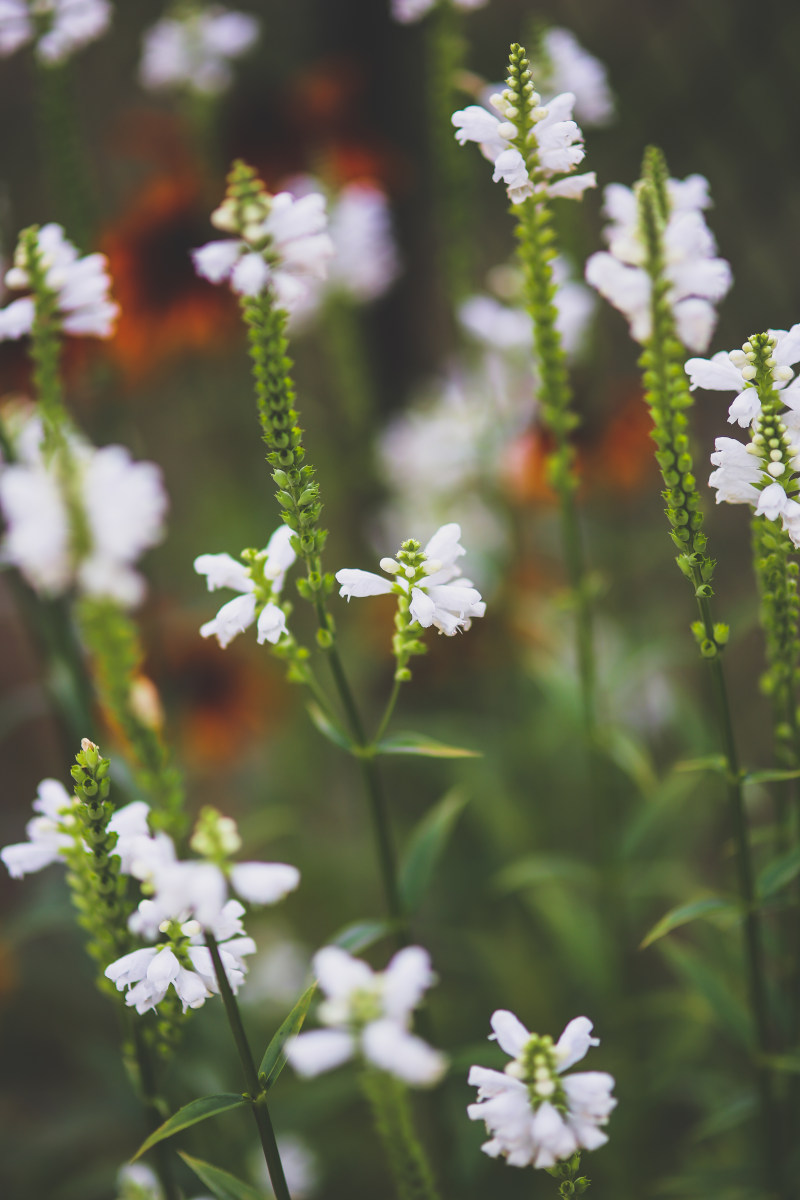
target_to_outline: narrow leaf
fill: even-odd
[[[354,749],[354,745],[350,738],[330,719],[316,703],[310,702],[307,706],[307,710],[314,725],[327,739],[340,748],[352,753]]]
[[[782,781],[795,779],[800,777],[800,769],[784,770],[786,769],[771,769],[759,769],[746,772],[743,777],[743,782],[765,783]]]
[[[800,1051],[795,1051],[780,1055],[770,1055],[760,1056],[758,1062],[772,1070],[796,1074],[800,1074]]]
[[[179,1155],[187,1165],[218,1200],[265,1200],[265,1193],[241,1181],[226,1171],[194,1157],[179,1150]]]
[[[661,942],[660,949],[672,966],[683,978],[693,991],[704,998],[709,1008],[709,1020],[717,1028],[723,1028],[743,1046],[752,1047],[752,1023],[747,1009],[731,984],[731,980],[726,978],[701,955],[673,940]]]
[[[267,1078],[265,1087],[269,1088],[274,1084],[285,1064],[286,1059],[284,1048],[288,1039],[298,1033],[303,1024],[317,986],[316,980],[300,997],[271,1040],[265,1052],[258,1070],[259,1077],[264,1074]]]
[[[413,732],[399,732],[384,738],[375,746],[375,752],[380,754],[403,755],[414,755],[441,758],[456,758],[477,757],[481,756],[479,752],[447,745],[425,735]]]
[[[769,897],[780,891],[800,874],[800,847],[795,847],[766,865],[760,873],[758,880],[757,891],[761,899]]]
[[[720,774],[725,775],[727,771],[727,761],[723,755],[716,754],[694,759],[681,761],[675,764],[674,768],[676,772],[686,773],[708,771],[713,771]]]
[[[458,819],[469,799],[457,789],[452,789],[421,820],[412,835],[399,872],[399,888],[406,910],[413,913],[418,908],[432,879],[435,869]]]
[[[591,866],[573,858],[548,854],[529,855],[508,865],[499,872],[494,881],[496,889],[505,894],[547,883],[562,881],[574,886],[591,884],[596,876]]]
[[[352,953],[358,953],[363,951],[392,932],[394,928],[390,922],[383,920],[366,920],[348,925],[330,940],[329,944],[335,945]]]
[[[219,1094],[199,1098],[186,1105],[168,1119],[146,1139],[130,1161],[134,1161],[154,1145],[199,1122],[228,1111],[245,1106],[249,1102],[240,1094]]]
[[[698,919],[703,919],[715,914],[739,915],[739,908],[731,902],[715,896],[708,896],[677,907],[666,913],[653,927],[642,941],[639,948],[644,949],[675,929]]]

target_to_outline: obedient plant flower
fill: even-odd
[[[436,6],[438,0],[391,0],[391,11],[393,18],[399,22],[408,24],[420,20]],[[454,7],[465,11],[484,7],[489,0],[444,0],[445,3],[453,3]]]
[[[228,280],[233,291],[244,296],[257,296],[270,287],[278,305],[288,310],[304,299],[311,280],[324,278],[328,261],[334,253],[333,243],[326,230],[325,197],[315,192],[297,199],[286,191],[272,196],[257,179],[243,181],[239,176],[245,169],[242,164],[235,164],[230,180],[228,195],[210,219],[217,228],[235,235],[232,239],[211,242],[192,253],[195,268],[200,275],[214,283]]]
[[[717,320],[715,305],[725,296],[732,283],[732,273],[727,261],[716,256],[716,244],[701,211],[709,206],[708,183],[702,176],[694,175],[682,181],[673,179],[666,180],[667,213],[663,228],[664,270],[669,286],[666,298],[673,312],[678,337],[688,349],[703,350],[708,345]],[[586,280],[628,319],[632,339],[643,344],[652,336],[651,279],[646,269],[647,243],[640,223],[636,191],[622,185],[613,184],[605,189],[605,213],[611,220],[604,233],[610,251],[593,254],[586,263]]]
[[[252,15],[212,5],[185,10],[176,9],[175,14],[162,19],[145,33],[139,75],[142,86],[149,90],[179,89],[209,95],[219,95],[230,87],[233,77],[230,63],[242,56],[257,42],[260,30],[258,20]]]
[[[36,41],[36,54],[44,63],[55,64],[66,60],[73,52],[102,35],[110,24],[112,9],[109,0],[0,0],[0,56],[7,56],[28,42]]]
[[[202,944],[203,929],[197,920],[181,922],[166,919],[159,925],[159,932],[166,938],[158,946],[139,948],[108,965],[103,974],[121,991],[127,988],[125,1002],[141,1014],[157,1007],[172,985],[184,1009],[201,1007],[209,997],[219,991],[209,948]],[[243,957],[255,952],[255,942],[245,935],[241,919],[245,908],[233,899],[224,905],[213,922],[208,927],[218,942],[220,958],[231,989],[235,993],[243,981],[246,968]]]
[[[582,1072],[564,1076],[564,1072],[583,1058],[590,1046],[599,1045],[599,1039],[591,1037],[592,1023],[585,1017],[577,1017],[565,1027],[558,1041],[530,1033],[510,1011],[498,1010],[491,1017],[492,1036],[512,1059],[502,1073],[475,1065],[470,1069],[469,1084],[478,1087],[478,1102],[467,1107],[470,1119],[484,1121],[492,1138],[481,1147],[491,1157],[503,1156],[511,1166],[549,1168],[581,1149],[594,1150],[609,1140],[602,1130],[617,1102],[611,1094],[615,1080],[604,1072]]]
[[[52,223],[24,232],[21,236],[14,256],[14,265],[5,275],[6,285],[13,290],[33,288],[35,279],[40,279],[44,290],[52,294],[55,320],[62,331],[71,335],[109,338],[120,309],[109,297],[110,281],[107,271],[107,260],[103,254],[93,254],[80,258],[76,248],[66,239],[62,226]],[[0,312],[0,340],[17,339],[31,332],[34,320],[34,300],[31,295],[13,301]]]
[[[33,807],[36,814],[26,825],[27,842],[9,845],[0,850],[0,857],[13,878],[20,878],[27,874],[38,871],[62,858],[63,852],[74,844],[76,835],[75,798],[68,793],[61,783],[54,779],[45,779],[39,785]]]
[[[699,388],[706,390],[733,391],[737,393],[729,409],[729,423],[738,423],[743,428],[748,427],[761,411],[761,402],[757,386],[752,345],[729,352],[720,351],[710,359],[692,358],[686,362],[685,368],[690,380],[690,391]],[[774,389],[781,392],[781,402],[790,409],[800,410],[800,376],[795,377],[791,367],[800,361],[800,323],[789,330],[769,330],[768,334],[773,341],[771,375]]]
[[[306,1077],[314,1076],[357,1057],[413,1086],[426,1087],[436,1084],[446,1069],[446,1062],[441,1054],[410,1032],[411,1014],[435,979],[427,952],[418,946],[407,947],[396,954],[384,972],[375,974],[365,962],[354,958],[338,947],[330,946],[318,951],[313,962],[313,968],[326,999],[320,1006],[319,1019],[328,1029],[302,1033],[287,1045],[287,1057],[296,1071]]]
[[[144,597],[144,580],[131,568],[143,552],[161,539],[167,502],[160,469],[152,463],[134,463],[124,446],[109,446],[97,450],[76,438],[70,440],[68,461],[65,465],[61,457],[45,459],[41,446],[41,428],[36,421],[37,437],[23,439],[27,459],[0,470],[0,504],[7,526],[1,557],[17,567],[34,589],[46,595],[58,595],[74,588],[81,594],[111,598],[126,607],[135,605]]]
[[[460,542],[461,530],[457,523],[441,526],[422,550],[414,539],[405,542],[396,559],[383,558],[379,565],[391,578],[356,569],[342,569],[336,573],[341,596],[347,599],[393,593],[406,603],[411,620],[423,628],[434,626],[442,633],[452,637],[458,630],[470,629],[472,617],[483,617],[486,605],[468,579],[463,579],[456,559],[466,553]]]
[[[222,606],[215,618],[202,626],[200,632],[203,637],[216,636],[223,649],[239,634],[255,623],[257,628],[257,642],[262,645],[265,641],[275,644],[287,633],[286,614],[277,601],[283,586],[287,569],[295,562],[296,554],[291,545],[292,530],[286,524],[274,532],[264,551],[247,550],[242,553],[243,562],[237,562],[228,554],[202,555],[195,559],[194,568],[198,573],[206,576],[209,591],[227,587],[242,594]]]
[[[542,40],[542,54],[533,62],[533,70],[546,104],[549,96],[569,92],[575,95],[574,115],[584,125],[602,126],[609,123],[614,117],[614,99],[609,87],[605,66],[582,46],[571,32],[563,28],[549,28],[544,34]]]
[[[476,142],[485,158],[494,164],[494,182],[504,181],[511,203],[519,204],[538,191],[550,196],[580,199],[586,189],[597,184],[594,172],[578,176],[572,174],[585,155],[581,130],[572,118],[575,96],[568,92],[556,96],[544,107],[540,96],[534,89],[530,71],[526,68],[522,74],[523,83],[521,95],[514,94],[515,81],[510,75],[507,88],[491,97],[490,104],[498,115],[481,106],[473,105],[453,114],[452,120],[459,143]]]

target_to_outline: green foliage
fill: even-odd
[[[259,1078],[266,1090],[271,1088],[279,1076],[286,1062],[284,1048],[288,1040],[300,1031],[317,988],[316,981],[306,989],[274,1035],[266,1049],[258,1069]]]
[[[468,802],[468,797],[458,789],[452,789],[432,808],[427,812],[411,835],[399,872],[399,887],[405,911],[411,914],[418,909],[433,879],[436,868],[457,823]]]
[[[179,1155],[197,1176],[204,1185],[209,1188],[217,1200],[265,1200],[264,1193],[241,1181],[228,1172],[179,1150]]]
[[[201,1097],[186,1104],[169,1118],[144,1141],[133,1156],[131,1161],[135,1161],[155,1145],[196,1124],[223,1113],[247,1106],[250,1102],[242,1094],[218,1094]]]

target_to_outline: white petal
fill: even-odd
[[[228,239],[209,243],[202,247],[192,251],[192,257],[197,273],[214,283],[218,283],[229,276],[240,257],[245,246],[242,241]]]
[[[215,635],[221,647],[225,647],[238,635],[247,629],[254,622],[256,601],[254,594],[251,593],[237,597],[223,605],[214,619],[201,627],[200,632],[203,637]]]
[[[435,981],[428,952],[419,946],[410,946],[399,951],[389,963],[384,974],[383,998],[386,1015],[396,1021],[404,1022],[419,1002],[423,994]]]
[[[531,1039],[531,1034],[512,1012],[505,1010],[496,1010],[491,1018],[491,1026],[493,1030],[493,1037],[504,1051],[513,1058],[517,1058]]]
[[[231,287],[238,293],[251,296],[259,294],[266,286],[270,277],[270,268],[260,253],[250,252],[238,261],[231,272]]]
[[[413,587],[411,591],[411,601],[409,606],[410,616],[424,628],[428,628],[433,623],[436,607],[434,601],[418,587]]]
[[[590,1047],[600,1045],[600,1039],[591,1037],[593,1024],[585,1015],[571,1020],[563,1031],[554,1049],[559,1064],[558,1068],[559,1072],[566,1070],[584,1057]]]
[[[446,1060],[441,1054],[421,1039],[407,1032],[402,1026],[387,1018],[367,1025],[362,1034],[362,1044],[365,1056],[379,1068],[414,1086],[426,1087],[435,1085],[446,1071]]]
[[[296,867],[286,864],[276,863],[246,862],[235,864],[231,869],[231,882],[234,889],[240,896],[254,904],[274,904],[299,885],[300,874]]]
[[[739,393],[742,389],[743,382],[741,372],[730,360],[727,353],[721,351],[714,355],[712,359],[692,358],[685,363],[685,370],[690,379],[690,386],[692,390],[698,387],[709,390],[735,391]]]
[[[207,577],[208,590],[212,591],[221,588],[230,588],[241,593],[250,592],[255,588],[247,567],[244,563],[237,561],[225,553],[200,555],[194,561],[194,568],[197,573]]]
[[[288,632],[285,613],[280,607],[272,603],[268,603],[259,615],[257,622],[257,641],[260,645],[267,641],[273,644],[277,644],[281,637]]]
[[[340,596],[349,599],[354,596],[358,598],[388,593],[392,592],[392,582],[373,573],[357,569],[342,569],[336,572],[336,579],[340,586]]]
[[[353,1056],[354,1046],[353,1038],[349,1033],[336,1030],[318,1030],[301,1034],[286,1044],[287,1059],[299,1075],[311,1077],[337,1066]]]
[[[318,951],[313,960],[313,969],[324,992],[330,997],[336,999],[347,999],[353,991],[365,988],[372,988],[375,984],[375,975],[366,963],[353,957],[341,948],[334,946],[329,946]]]

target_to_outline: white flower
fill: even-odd
[[[37,33],[37,19],[40,32],[36,48],[37,57],[49,63],[58,63],[68,58],[72,52],[102,35],[109,25],[112,11],[109,0],[0,0],[0,56],[6,56],[33,39]]]
[[[746,446],[735,439],[723,437],[715,439],[715,452],[711,456],[711,462],[716,468],[709,477],[709,486],[717,490],[717,503],[747,503],[754,507],[756,515],[763,515],[773,521],[780,519],[783,528],[789,535],[795,546],[800,546],[800,504],[789,496],[783,483],[771,476],[770,467],[775,465],[762,457],[759,445],[755,440]],[[800,465],[800,447],[788,444],[785,453],[789,466],[796,470]],[[800,430],[796,426],[793,434],[785,433],[784,438],[798,437]]]
[[[702,350],[708,345],[717,320],[715,305],[724,297],[732,283],[731,269],[726,260],[716,257],[716,244],[701,212],[709,204],[707,180],[695,174],[682,181],[670,179],[667,184],[669,215],[664,231],[665,276],[669,283],[667,300],[672,309],[679,338],[689,349]],[[640,229],[636,194],[630,189],[616,183],[605,188],[605,213],[611,220],[604,232],[610,251],[593,254],[587,261],[585,275],[588,282],[628,319],[632,338],[641,344],[651,337],[651,280],[645,268],[646,248]]]
[[[213,930],[228,902],[228,884],[237,895],[254,905],[270,905],[278,902],[298,886],[301,877],[296,867],[283,863],[248,862],[229,864],[224,870],[215,863],[200,861],[175,861],[157,854],[147,862],[148,872],[147,879],[154,893],[143,912],[141,904],[137,926],[140,931],[151,929],[166,920],[184,921],[192,916],[202,928]]]
[[[168,934],[169,941],[154,947],[146,947],[129,953],[108,966],[104,973],[121,991],[127,988],[126,1004],[135,1008],[140,1014],[156,1007],[164,998],[170,986],[174,987],[184,1009],[201,1007],[207,998],[219,990],[210,953],[207,946],[201,944],[202,932],[198,921],[183,922],[177,930],[168,919],[162,931]],[[221,961],[232,990],[237,992],[246,971],[244,956],[254,953],[256,948],[252,939],[244,935],[240,918],[244,910],[237,901],[229,901],[218,913],[216,919],[208,927],[218,942]]]
[[[508,196],[512,203],[520,203],[539,190],[550,196],[580,199],[585,189],[596,185],[595,173],[576,176],[571,173],[584,157],[581,130],[571,118],[575,97],[570,91],[556,96],[544,107],[539,104],[540,98],[535,92],[528,98],[533,125],[530,140],[537,162],[537,174],[542,180],[535,186],[529,173],[527,160],[513,143],[519,132],[512,119],[518,117],[511,91],[507,90],[491,97],[490,104],[500,116],[496,116],[484,107],[472,105],[453,114],[452,120],[459,143],[476,142],[485,158],[494,163],[493,180],[506,182]],[[571,176],[561,180],[554,179],[559,175]]]
[[[581,45],[570,31],[562,28],[551,28],[544,33],[543,43],[547,61],[545,75],[547,86],[553,93],[570,92],[575,96],[574,114],[583,124],[598,126],[607,124],[614,117],[614,100],[608,85],[607,74],[604,65]]]
[[[512,1059],[503,1073],[477,1066],[470,1068],[469,1083],[478,1087],[478,1102],[467,1106],[469,1118],[484,1121],[492,1138],[481,1147],[490,1157],[504,1156],[510,1165],[548,1168],[580,1149],[596,1149],[608,1140],[602,1129],[617,1102],[610,1093],[615,1080],[603,1072],[581,1072],[562,1079],[562,1073],[583,1058],[590,1046],[599,1044],[599,1039],[591,1037],[592,1023],[585,1017],[576,1018],[567,1025],[557,1043],[531,1033],[507,1010],[499,1010],[492,1015],[493,1036]]]
[[[38,871],[62,858],[64,851],[75,845],[75,836],[72,831],[75,827],[75,798],[68,793],[60,782],[54,779],[45,779],[39,784],[33,806],[34,812],[38,814],[26,824],[27,842],[9,845],[0,850],[0,857],[13,878],[20,878],[27,874]]]
[[[729,409],[729,423],[737,423],[743,428],[747,428],[761,411],[761,404],[753,381],[755,372],[747,352],[744,348],[729,352],[719,351],[710,359],[692,358],[686,362],[685,369],[690,379],[690,391],[700,387],[705,390],[735,391],[737,394]],[[772,355],[776,363],[772,370],[774,388],[781,392],[781,400],[790,408],[800,411],[800,376],[793,378],[792,366],[800,362],[800,323],[788,330],[768,330],[775,343]]]
[[[260,32],[258,20],[251,15],[210,5],[205,11],[191,12],[181,17],[163,18],[145,33],[139,75],[142,86],[149,90],[180,88],[208,95],[218,95],[229,87],[233,79],[230,62],[245,54],[257,40]]]
[[[167,500],[159,467],[149,463],[133,463],[126,448],[112,445],[98,450],[74,439],[70,444],[66,469],[72,476],[66,481],[60,453],[46,462],[38,446],[34,454],[28,446],[28,462],[5,467],[0,474],[0,505],[8,527],[2,549],[2,558],[14,564],[37,591],[56,596],[75,586],[82,594],[108,597],[127,607],[138,604],[144,595],[144,581],[131,567],[142,553],[161,539]],[[82,529],[74,530],[74,504],[80,504]]]
[[[287,569],[294,563],[296,556],[291,544],[292,530],[285,524],[273,533],[264,551],[254,559],[253,567],[249,568],[226,554],[202,555],[195,559],[194,567],[197,572],[206,576],[209,591],[223,587],[237,590],[242,594],[223,605],[213,620],[203,625],[200,631],[202,637],[216,636],[223,649],[240,633],[256,623],[258,644],[267,641],[275,645],[287,631],[285,612],[275,602],[282,589]],[[252,576],[254,571],[258,580],[258,585]]]
[[[396,954],[383,973],[374,973],[368,965],[335,946],[329,946],[318,952],[312,965],[326,998],[319,1010],[319,1019],[329,1028],[300,1034],[287,1045],[287,1057],[296,1071],[306,1077],[314,1076],[359,1055],[381,1069],[414,1086],[433,1086],[441,1077],[447,1065],[442,1055],[410,1032],[411,1014],[434,979],[427,951],[419,947],[407,947]]]
[[[412,23],[418,21],[430,11],[435,5],[438,0],[391,0],[391,13],[394,19],[401,23]],[[488,0],[452,0],[455,7],[466,11],[484,7]]]
[[[460,544],[460,526],[452,523],[443,526],[433,535],[422,552],[423,564],[417,571],[391,559],[382,559],[380,566],[391,575],[390,579],[357,569],[342,569],[335,574],[340,586],[340,596],[346,598],[371,596],[393,592],[410,597],[409,609],[412,619],[425,629],[434,626],[449,637],[461,629],[469,629],[472,617],[483,617],[486,605],[468,579],[463,579],[455,560],[466,552]]]
[[[246,237],[212,242],[192,252],[195,268],[200,275],[215,283],[227,280],[237,294],[255,296],[270,287],[278,304],[289,311],[304,298],[311,281],[325,278],[327,263],[335,250],[326,229],[325,199],[320,193],[311,193],[297,199],[286,191],[273,196],[264,196],[267,216],[248,225],[244,231]],[[227,229],[227,200],[217,212],[220,226]]]
[[[77,249],[65,238],[62,226],[51,223],[39,228],[36,240],[41,265],[44,269],[46,286],[55,294],[60,325],[65,334],[110,338],[120,307],[109,298],[110,279],[107,273],[107,258],[98,253],[79,258]],[[13,340],[31,332],[34,318],[34,303],[32,297],[27,296],[13,301],[0,312],[0,340]],[[30,270],[25,242],[21,241],[15,254],[15,265],[6,273],[5,282],[10,289],[26,289],[30,287]]]

